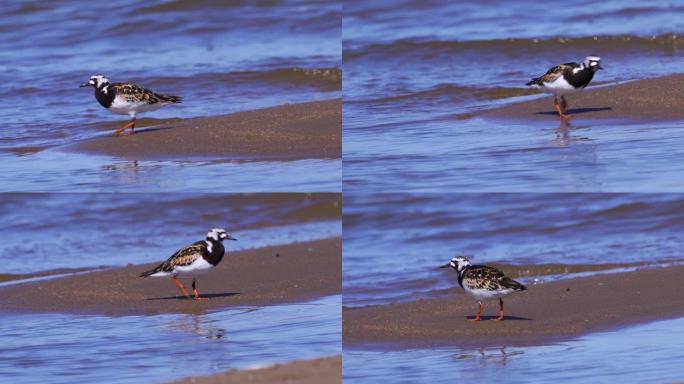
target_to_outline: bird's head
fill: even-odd
[[[110,84],[110,83],[107,77],[101,74],[98,74],[91,76],[88,82],[81,84],[80,87],[84,87],[91,86],[97,89],[99,89],[104,86]]]
[[[207,240],[212,241],[216,241],[221,242],[224,240],[237,240],[237,239],[228,234],[224,229],[216,228],[214,228],[209,231],[206,236]]]
[[[450,267],[454,269],[459,273],[468,266],[471,265],[469,258],[465,256],[454,256],[450,261],[450,262],[440,267],[441,268],[445,268]]]
[[[584,63],[583,63],[585,67],[595,72],[600,69],[604,69],[603,68],[600,63],[600,57],[594,56],[589,56],[585,58]]]

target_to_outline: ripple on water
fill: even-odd
[[[466,382],[500,382],[503,377],[507,383],[535,383],[640,382],[645,383],[681,381],[684,377],[684,369],[681,364],[684,359],[681,341],[684,337],[684,318],[650,323],[613,331],[590,334],[568,342],[532,347],[506,347],[475,349],[446,348],[393,351],[344,350],[344,383],[386,382],[401,383],[428,382],[433,383],[452,383],[456,380]]]
[[[19,383],[121,383],[164,382],[192,375],[205,375],[230,369],[267,365],[294,360],[341,354],[341,295],[323,298],[305,303],[253,308],[249,307],[216,312],[176,315],[108,317],[53,314],[0,315],[0,338],[4,341],[0,347],[0,377],[8,382]]]

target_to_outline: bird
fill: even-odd
[[[206,239],[194,243],[177,251],[165,261],[153,269],[143,272],[139,276],[143,278],[148,277],[170,277],[187,299],[191,298],[187,290],[179,278],[192,278],[192,287],[195,300],[206,300],[206,298],[201,298],[196,286],[196,280],[198,276],[202,275],[218,265],[224,256],[225,250],[223,243],[224,240],[238,240],[226,233],[225,229],[215,228],[209,231],[206,235]]]
[[[127,129],[131,129],[130,134],[135,134],[134,130],[136,121],[136,115],[140,113],[154,111],[164,106],[182,102],[182,98],[178,96],[165,95],[159,94],[141,86],[131,83],[111,83],[107,77],[101,74],[97,74],[90,77],[89,81],[80,85],[80,87],[85,87],[92,86],[95,90],[95,98],[103,107],[116,114],[127,115],[131,116],[131,121],[115,131],[114,136],[119,135]]]
[[[528,290],[524,285],[504,275],[502,271],[492,267],[481,265],[472,265],[468,257],[464,256],[456,256],[450,260],[450,262],[439,268],[446,268],[450,267],[458,272],[458,283],[464,290],[478,301],[479,309],[475,317],[472,321],[480,321],[484,307],[483,302],[485,300],[499,299],[500,309],[498,317],[492,320],[500,321],[504,321],[504,304],[502,298],[514,292]]]
[[[567,103],[564,96],[579,92],[585,88],[591,81],[594,75],[598,70],[603,69],[600,63],[600,57],[594,56],[587,56],[584,61],[580,64],[573,62],[557,65],[548,70],[543,76],[535,78],[525,84],[534,88],[541,89],[545,92],[550,93],[554,95],[554,106],[561,119],[567,119]]]

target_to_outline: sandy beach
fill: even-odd
[[[169,278],[138,278],[140,273],[157,265],[158,263],[134,265],[37,282],[17,284],[0,288],[0,311],[23,312],[51,312],[120,315],[174,313],[193,313],[237,305],[267,305],[297,301],[339,293],[341,289],[341,238],[296,243],[228,253],[215,270],[198,280],[198,288],[201,294],[211,300],[201,302],[185,299]]]
[[[184,119],[156,120],[151,126],[142,119],[135,135],[103,136],[62,147],[63,150],[112,156],[140,160],[156,160],[202,158],[223,158],[253,160],[327,158],[339,158],[341,154],[342,103],[340,99],[329,100],[285,105],[224,115]]]
[[[209,376],[192,377],[172,382],[172,384],[220,384],[243,383],[253,384],[268,383],[313,384],[330,384],[341,383],[342,377],[342,360],[340,356],[301,361],[295,361],[264,368],[247,370],[233,370]]]
[[[594,87],[590,86],[582,92],[566,97],[569,107],[569,114],[577,118],[589,119],[676,120],[684,118],[684,75],[679,74],[652,78],[611,85]],[[530,101],[516,103],[503,107],[483,111],[480,116],[499,118],[535,119],[554,119],[558,118],[553,106],[553,95]]]
[[[576,337],[585,333],[621,327],[644,322],[684,316],[684,302],[681,298],[681,275],[684,271],[684,266],[679,265],[666,268],[642,269],[631,272],[607,274],[563,280],[528,286],[528,290],[505,298],[506,320],[502,322],[488,321],[498,313],[498,302],[486,303],[483,321],[475,323],[466,320],[473,318],[477,308],[476,302],[459,288],[450,289],[437,297],[409,302],[357,308],[344,308],[343,313],[343,338],[345,346],[380,345],[398,347],[533,345]]]

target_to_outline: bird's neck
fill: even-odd
[[[208,250],[207,261],[211,264],[215,266],[220,262],[224,255],[225,251],[224,247],[221,241],[218,241],[207,237],[206,241],[208,246]]]
[[[461,287],[463,287],[462,281],[463,281],[465,273],[470,267],[470,265],[466,265],[464,268],[459,271],[457,271],[458,273],[458,282]]]
[[[95,97],[97,100],[103,107],[108,108],[112,105],[113,101],[116,96],[114,92],[110,92],[109,83],[106,83],[95,89]]]

